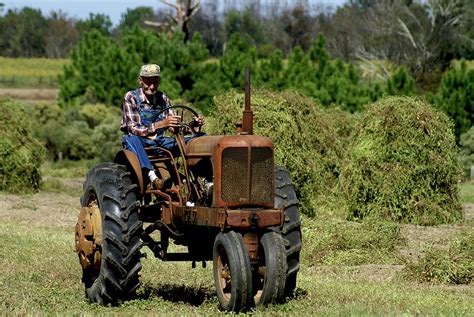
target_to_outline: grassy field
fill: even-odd
[[[53,88],[57,87],[57,76],[63,72],[63,66],[69,63],[70,59],[58,59],[36,58],[12,58],[0,57],[0,88],[11,87],[27,89],[25,88]]]
[[[4,314],[39,315],[89,315],[106,314],[135,315],[204,315],[221,313],[215,291],[212,276],[212,263],[208,262],[208,268],[199,267],[192,269],[190,263],[164,262],[155,259],[147,249],[142,250],[148,255],[142,261],[141,287],[136,298],[117,307],[104,307],[89,304],[84,297],[80,267],[74,249],[74,229],[79,209],[79,199],[84,173],[92,162],[78,163],[65,162],[61,164],[48,164],[43,166],[42,171],[46,176],[43,191],[35,195],[24,197],[0,192],[0,290],[0,309]],[[359,224],[338,219],[303,218],[303,230],[304,246],[296,296],[281,305],[256,308],[252,313],[256,315],[317,315],[322,316],[345,315],[364,316],[397,315],[442,315],[467,316],[474,311],[474,285],[450,285],[435,283],[420,283],[406,275],[405,266],[414,258],[421,256],[425,250],[434,246],[443,248],[462,231],[473,229],[474,204],[466,204],[466,220],[460,224],[429,227],[389,224]],[[461,185],[462,201],[471,201],[473,194],[473,182]]]

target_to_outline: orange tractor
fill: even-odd
[[[274,147],[270,139],[252,134],[253,115],[250,106],[249,74],[246,70],[245,108],[242,122],[237,125],[237,135],[205,136],[194,138],[185,145],[184,134],[195,129],[188,119],[198,114],[187,106],[172,106],[181,116],[183,124],[173,132],[181,152],[178,156],[162,148],[146,148],[149,158],[162,177],[161,188],[147,189],[136,154],[122,149],[116,156],[114,162],[98,164],[88,172],[81,201],[81,209],[75,231],[76,248],[82,268],[86,296],[91,302],[114,305],[133,297],[140,283],[139,278],[142,245],[148,247],[156,257],[164,261],[192,261],[193,268],[197,262],[213,261],[213,272],[217,295],[222,309],[237,312],[246,310],[253,306],[280,302],[292,294],[296,286],[301,246],[300,218],[298,212],[298,201],[288,172],[274,165]],[[175,244],[187,246],[187,252],[168,252],[170,240]]]

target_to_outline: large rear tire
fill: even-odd
[[[215,285],[219,301],[222,308],[227,311],[239,312],[247,310],[252,303],[252,279],[250,261],[248,253],[243,242],[242,235],[233,231],[226,233],[219,233],[216,237],[213,249],[213,268]]]
[[[291,297],[296,287],[297,276],[300,266],[300,254],[302,242],[301,231],[301,220],[298,211],[298,201],[294,187],[291,181],[289,172],[282,168],[283,167],[276,166],[275,171],[275,208],[284,208],[285,220],[281,233],[285,241],[285,249],[287,261],[287,267],[284,297]]]
[[[84,185],[84,193],[81,199],[82,208],[81,212],[91,210],[92,220],[94,208],[99,211],[95,221],[81,221],[81,215],[76,226],[76,247],[83,270],[83,281],[85,288],[86,297],[92,302],[103,305],[110,304],[115,305],[132,297],[139,286],[139,272],[141,268],[140,260],[141,256],[140,250],[141,246],[140,235],[142,231],[142,224],[138,216],[138,208],[140,204],[137,197],[138,190],[136,185],[131,180],[130,174],[124,166],[112,163],[105,163],[94,166],[89,172]],[[100,237],[95,236],[92,245],[89,240],[91,232],[101,232]],[[93,245],[92,258],[89,247]],[[95,262],[92,266],[88,265],[89,262]],[[93,261],[87,261],[88,256]]]

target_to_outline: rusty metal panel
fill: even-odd
[[[255,233],[246,233],[243,237],[243,241],[248,252],[251,261],[254,262],[258,261],[258,255],[259,239],[257,234]]]
[[[256,228],[260,228],[260,229],[272,226],[280,226],[283,222],[283,211],[280,209],[272,209],[252,210],[238,209],[236,210],[227,210],[227,226],[232,227],[243,229]]]
[[[176,226],[189,225],[197,226],[216,227],[223,229],[227,227],[243,229],[255,228],[260,229],[266,228],[272,226],[278,226],[282,224],[284,215],[282,209],[240,209],[232,210],[223,208],[207,207],[189,207],[173,204],[172,208],[164,207],[163,210],[163,222],[169,224],[166,220],[169,220],[164,215],[171,215],[172,224]]]
[[[212,227],[218,227],[223,228],[225,217],[225,210],[221,208],[195,207],[191,207],[179,206],[173,205],[173,225],[192,225]]]

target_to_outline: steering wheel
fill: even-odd
[[[194,133],[192,134],[197,134],[201,132],[201,127],[195,119],[200,116],[198,114],[195,110],[188,106],[178,104],[167,107],[160,111],[159,115],[167,111],[174,109],[180,109],[177,111],[173,111],[176,115],[180,116],[180,122],[179,126],[173,129],[173,133],[176,134],[180,133],[187,134]]]

